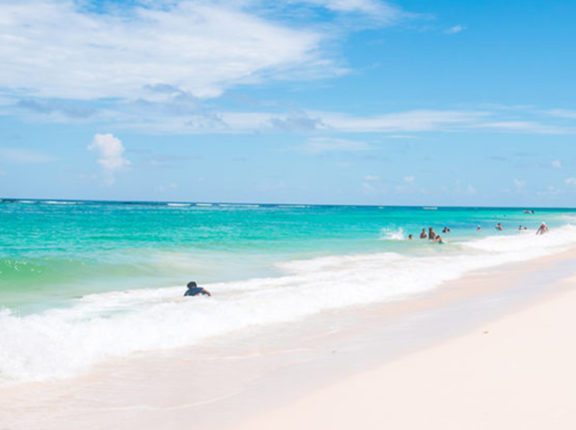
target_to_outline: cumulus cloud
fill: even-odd
[[[96,134],[92,142],[88,147],[88,149],[96,153],[98,157],[98,163],[101,167],[103,171],[105,180],[109,185],[115,182],[115,176],[117,172],[127,167],[132,163],[124,157],[125,149],[120,139],[111,134]]]
[[[565,184],[569,186],[573,186],[576,187],[576,178],[574,177],[568,177],[570,178],[566,178],[564,182],[565,182]]]
[[[552,168],[556,169],[560,169],[562,168],[562,164],[561,160],[553,160],[551,163]]]
[[[416,178],[415,177],[410,175],[411,176],[405,176],[403,179],[404,182],[408,184],[410,184],[414,183]]]

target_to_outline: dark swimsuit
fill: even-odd
[[[185,296],[190,296],[205,295],[209,295],[209,293],[207,291],[200,287],[192,287],[194,288],[189,288],[184,295]]]

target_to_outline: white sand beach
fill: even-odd
[[[571,251],[527,262],[507,265],[469,275],[413,299],[328,313],[299,322],[258,330],[232,338],[217,338],[195,348],[138,355],[100,365],[87,374],[70,379],[0,387],[0,428],[13,430],[38,429],[216,429],[349,429],[359,426],[366,429],[511,429],[572,429],[576,424],[576,351],[572,331],[576,322],[575,253]]]
[[[576,345],[573,332],[575,322],[576,291],[570,291],[503,318],[488,322],[465,335],[409,355],[379,368],[346,378],[331,385],[307,394],[292,403],[264,413],[233,428],[245,430],[270,429],[284,430],[305,429],[422,429],[572,429],[576,427]],[[569,279],[570,289],[576,287],[576,279]]]

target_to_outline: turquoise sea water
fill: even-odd
[[[259,326],[291,323],[324,311],[402,299],[431,290],[470,271],[543,256],[576,246],[576,211],[568,209],[535,209],[535,214],[525,213],[523,208],[447,208],[165,203],[15,200],[5,199],[0,204],[0,383],[67,377],[85,371],[99,362],[139,352],[186,347],[213,336],[227,336]],[[417,238],[421,228],[433,227],[439,233],[445,225],[451,228],[444,245]],[[184,284],[194,279],[214,293],[210,298],[184,298]],[[534,234],[541,221],[549,223],[552,232],[540,237]],[[504,224],[503,233],[494,228],[497,222]],[[410,232],[416,237],[412,241],[405,239]],[[529,227],[519,232],[518,225]]]
[[[535,215],[525,214],[522,209],[486,208],[361,207],[349,206],[254,205],[67,201],[4,200],[0,205],[0,304],[5,307],[29,310],[60,304],[80,295],[102,291],[181,285],[192,279],[207,283],[275,274],[277,262],[328,255],[390,251],[404,253],[447,252],[426,242],[399,240],[411,232],[416,238],[422,227],[433,226],[439,233],[443,226],[449,226],[452,232],[444,237],[451,242],[493,234],[495,222],[503,222],[507,233],[515,233],[519,224],[535,229],[544,218],[552,226],[566,224],[566,216],[576,216],[576,212],[564,209],[538,209]],[[479,224],[482,232],[475,231]]]

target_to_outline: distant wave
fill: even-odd
[[[50,201],[45,201],[44,203],[52,205],[77,205],[82,203],[75,201],[58,201],[48,200]]]
[[[196,203],[195,206],[200,207],[211,207],[214,205],[210,203]]]
[[[258,208],[261,206],[257,204],[234,204],[222,203],[217,206],[224,207],[229,207],[248,208]]]
[[[167,203],[167,206],[172,207],[189,207],[192,205],[188,203]]]

